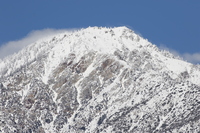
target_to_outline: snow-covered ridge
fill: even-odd
[[[114,36],[114,34],[116,34],[115,38],[116,38],[123,34],[121,33],[125,30],[129,30],[125,27],[113,28],[108,28],[89,27],[89,28],[80,30],[75,32],[71,32],[61,33],[55,36],[50,37],[42,39],[32,44],[31,44],[26,48],[22,50],[18,53],[8,57],[4,59],[0,62],[0,73],[4,75],[3,70],[5,67],[10,69],[4,74],[7,75],[11,73],[15,70],[19,68],[27,63],[31,62],[34,60],[43,56],[52,55],[52,54],[61,59],[70,52],[72,52],[86,50],[92,49],[96,51],[97,50],[104,52],[110,52],[117,43],[114,45],[99,44],[102,42],[97,43],[98,37],[103,35],[104,40],[109,40],[110,42],[110,36]],[[87,43],[89,42],[94,42],[92,43]],[[92,44],[93,46],[89,45]],[[104,34],[107,33],[109,34]],[[60,50],[62,51],[57,51]]]
[[[0,132],[64,132],[109,132],[197,132],[200,130],[199,107],[200,91],[199,86],[200,70],[199,66],[196,66],[178,59],[168,52],[159,50],[156,46],[139,36],[126,27],[110,28],[89,27],[75,32],[58,34],[54,36],[42,39],[29,46],[18,53],[3,60],[0,64],[0,107],[2,110],[0,113]]]
[[[90,28],[83,29],[73,32],[60,33],[54,36],[42,39],[30,45],[18,53],[13,55],[6,58],[2,61],[0,61],[0,77],[6,76],[11,74],[25,65],[36,60],[40,60],[45,57],[46,57],[44,62],[45,66],[45,72],[43,76],[43,81],[46,82],[51,71],[63,61],[67,55],[71,53],[75,53],[77,57],[77,60],[83,55],[89,51],[95,51],[101,53],[109,54],[113,54],[117,50],[128,49],[131,51],[136,49],[137,51],[145,50],[149,51],[153,57],[159,58],[159,60],[165,64],[167,68],[174,72],[178,74],[183,71],[188,70],[190,71],[190,66],[191,64],[174,58],[173,55],[168,52],[164,51],[164,52],[160,51],[155,45],[153,45],[145,39],[136,34],[131,30],[126,27],[107,28],[97,27],[88,27]]]

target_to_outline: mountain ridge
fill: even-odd
[[[77,32],[79,32],[74,36],[80,36],[80,34],[84,34],[90,31],[90,30],[97,29],[103,29],[98,31],[104,32],[103,31],[108,33],[109,31],[111,35],[111,36],[115,36],[114,35],[114,31],[112,29],[118,30],[119,31],[115,31],[115,33],[118,33],[119,34],[115,37],[123,37],[123,33],[121,32],[127,32],[131,35],[126,35],[126,38],[131,38],[133,41],[135,36],[135,40],[139,40],[138,41],[141,39],[144,43],[139,44],[146,44],[150,45],[151,43],[147,42],[149,41],[142,38],[136,34],[131,30],[126,27],[108,28],[92,27],[88,27],[90,28],[78,30]],[[53,42],[51,45],[50,39],[52,41],[54,41],[56,37],[56,36],[52,36],[47,38],[41,39],[38,41],[34,43],[18,53],[19,54],[15,54],[12,56],[10,56],[4,59],[0,62],[2,67],[7,62],[9,62],[9,60],[14,60],[11,58],[15,58],[13,57],[18,56],[19,59],[22,53],[23,54],[28,53],[33,55],[27,57],[31,57],[31,58],[32,60],[27,59],[25,60],[28,60],[27,63],[32,62],[30,61],[34,60],[32,58],[38,58],[32,53],[27,52],[30,51],[31,51],[31,47],[32,47],[37,46],[37,48],[36,48],[37,50],[43,47],[42,45],[44,45],[45,48],[45,44],[40,44],[41,42],[45,43],[45,42],[50,44],[51,46],[48,46],[46,43],[46,47],[51,47],[50,49],[56,46],[52,46]],[[99,50],[103,49],[104,50],[100,52],[105,52],[107,50],[108,53],[113,50],[110,48],[108,52],[108,46],[101,45],[98,45],[102,48],[99,49],[95,47],[97,46],[89,47],[89,46],[87,47],[91,49],[90,50],[95,48],[97,51],[97,49]],[[73,32],[69,32],[64,33],[61,33],[57,35],[60,40],[62,35],[64,39],[67,35],[68,37],[73,34]],[[158,51],[158,49],[155,45],[151,45],[156,49],[153,49]],[[168,56],[173,57],[173,55],[167,52]],[[41,54],[44,51],[39,52],[35,51],[33,52]],[[134,45],[130,46],[128,47],[134,47],[132,46]],[[37,44],[38,43],[39,45],[38,47]],[[73,52],[72,48],[71,51]],[[47,48],[46,48],[47,50],[49,49]],[[103,47],[101,46],[105,46]],[[67,52],[69,52],[68,50]]]
[[[97,27],[90,27],[73,32],[57,34],[58,35],[40,40],[32,44],[13,56],[7,58],[0,62],[0,66],[1,113],[2,120],[0,123],[4,132],[69,132],[156,132],[199,131],[199,115],[200,83],[198,80],[200,77],[200,68],[196,65],[191,64],[178,59],[168,52],[159,50],[156,46],[139,36],[126,27],[107,28]],[[10,122],[12,119],[15,123]]]
[[[87,51],[87,50],[91,50],[106,53],[112,53],[117,49],[121,49],[126,43],[125,47],[131,50],[136,49],[138,47],[144,47],[141,45],[143,45],[148,48],[148,47],[152,47],[152,52],[156,55],[155,51],[159,51],[160,54],[171,58],[180,60],[179,58],[175,57],[167,51],[161,52],[156,46],[151,44],[148,40],[144,39],[136,34],[131,30],[126,27],[107,28],[97,27],[88,27],[90,28],[78,30],[77,32],[71,32],[61,33],[56,36],[55,35],[51,37],[45,38],[38,41],[29,46],[17,54],[14,55],[7,58],[0,62],[0,73],[4,74],[2,71],[2,65],[4,68],[8,65],[12,64],[12,67],[16,67],[15,69],[17,69],[24,64],[29,63],[36,59],[33,58],[41,58],[41,56],[47,56],[48,52],[52,54],[48,56],[52,56],[53,53],[49,52],[53,49],[55,54],[56,52],[56,48],[58,49],[57,51],[63,51],[60,49],[67,49],[69,50],[64,50],[64,52],[60,52],[63,54],[57,55],[57,60],[62,60],[59,58],[64,58],[64,56],[67,56],[66,53],[71,53],[75,52],[80,53],[84,50]],[[88,34],[90,38],[91,39],[86,41],[89,41],[98,37],[95,37],[105,33],[109,33],[108,36],[104,36],[104,42],[107,38],[111,36],[115,39],[112,40],[113,42],[105,42],[109,44],[110,45],[101,45],[96,39],[92,43],[96,45],[86,45],[91,43],[89,42],[85,42],[84,38],[85,36],[86,39]],[[70,42],[70,38],[72,40],[79,36],[81,37],[83,36],[81,39],[83,46],[79,46],[78,42]],[[59,42],[64,43],[71,43],[71,46],[58,44],[61,45],[57,47],[53,44],[56,44],[56,38],[58,38]],[[57,65],[63,61],[61,61],[57,62],[57,61],[51,61],[56,63],[54,67],[59,66]],[[126,42],[122,45],[124,37],[126,39],[131,39],[127,42]],[[90,31],[93,30],[96,32],[96,35],[91,35]],[[118,45],[114,45],[114,41],[122,41],[119,43],[115,43]],[[31,50],[32,46],[34,48],[36,45],[35,51]],[[175,62],[178,60],[172,61],[176,64],[172,66],[178,66]],[[14,60],[18,61],[13,66],[13,64]],[[179,66],[176,71],[180,71],[178,70],[183,66]],[[173,70],[175,68],[171,68],[169,64],[169,69]],[[19,59],[15,59],[15,56],[18,56]],[[67,37],[66,42],[61,39],[66,39]],[[134,46],[129,44],[134,43]],[[22,56],[25,56],[25,59],[22,58]],[[7,75],[9,73],[10,73],[8,69]],[[44,76],[44,78],[48,78],[45,75]],[[22,59],[21,64],[19,61]],[[95,33],[92,32],[92,34],[95,34]],[[81,51],[77,51],[77,49],[79,50]],[[9,63],[10,61],[10,64],[6,64]],[[33,52],[28,52],[31,51]],[[46,80],[48,79],[43,79]]]

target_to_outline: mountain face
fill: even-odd
[[[118,133],[144,133],[183,132],[200,133],[200,66],[191,64],[178,59],[168,52],[159,50],[156,46],[139,36],[126,27],[108,28],[90,27],[74,32],[68,32],[42,39],[30,45],[15,55],[6,58],[0,62],[0,132],[7,133],[17,132],[18,133]]]

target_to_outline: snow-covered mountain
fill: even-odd
[[[30,45],[16,54],[8,57],[0,61],[0,132],[11,133],[11,132],[44,133],[65,133],[69,132],[74,133],[106,133],[161,132],[200,132],[200,66],[188,63],[174,56],[168,52],[159,50],[157,47],[125,27],[110,28],[91,27],[73,32],[68,32],[45,38]]]

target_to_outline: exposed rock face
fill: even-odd
[[[48,38],[31,45],[16,55],[6,59],[0,63],[0,132],[11,133],[11,132],[28,133],[72,132],[73,133],[90,132],[99,133],[107,132],[109,133],[114,132],[118,133],[149,132],[161,133],[166,132],[200,132],[200,66],[196,66],[175,58],[168,52],[158,50],[156,47],[134,33],[130,30],[124,27],[115,28],[111,29],[107,28],[98,28],[94,27],[85,29],[72,33],[59,34],[58,36],[52,38]]]

